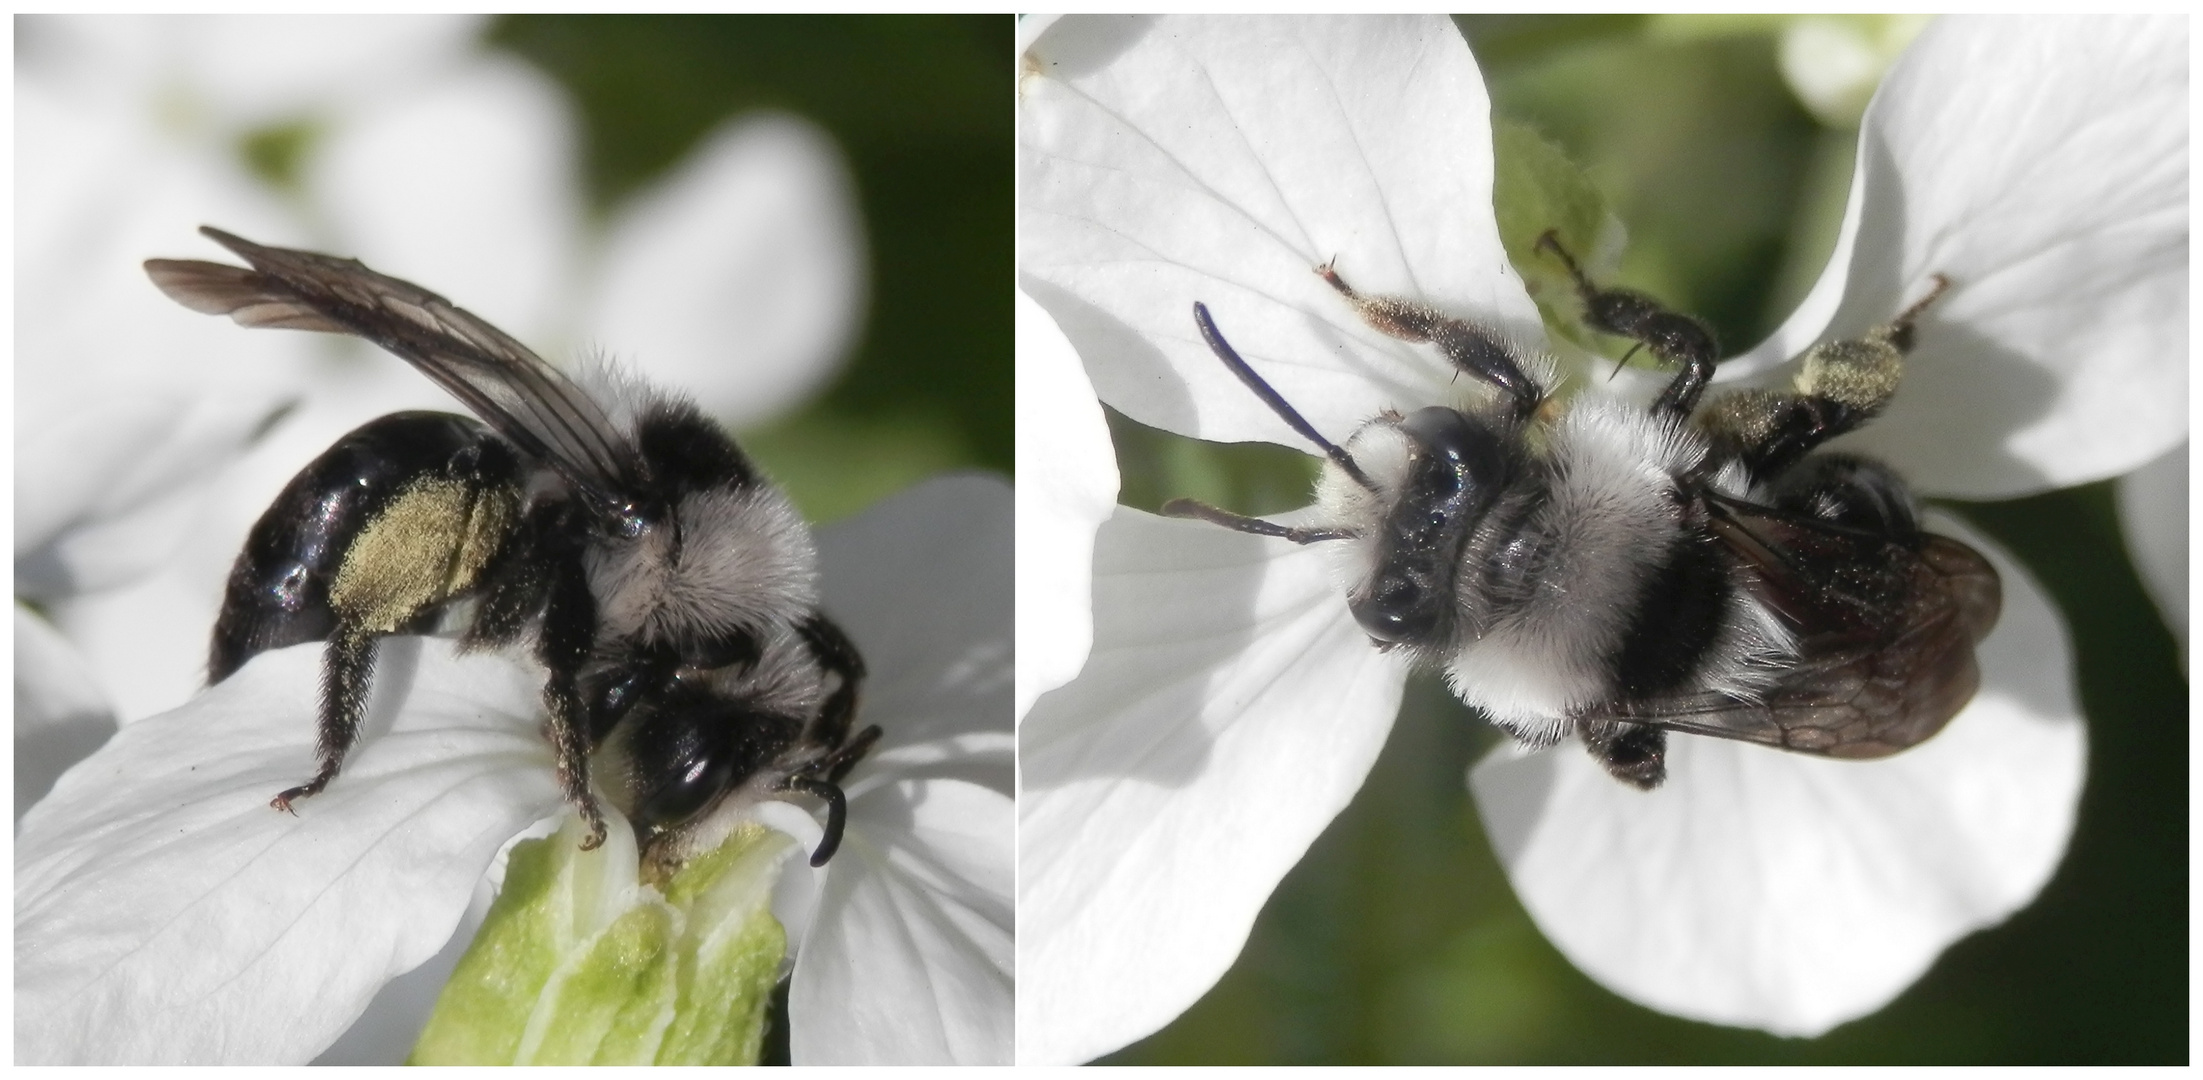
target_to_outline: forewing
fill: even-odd
[[[635,487],[635,465],[622,438],[599,406],[574,383],[516,340],[438,295],[410,283],[369,270],[356,260],[256,244],[210,226],[200,231],[244,258],[251,268],[194,260],[148,259],[145,270],[162,291],[193,311],[228,315],[241,325],[352,333],[409,361],[525,452],[548,464],[603,505],[619,505]]]
[[[1799,659],[1757,702],[1712,693],[1680,695],[1597,712],[1586,718],[1619,720],[1841,758],[1880,758],[1920,743],[1939,731],[1971,699],[1980,679],[1973,649],[1995,623],[2002,594],[1996,572],[1982,556],[1958,541],[1925,533],[1913,545],[1737,504],[1717,509],[1716,532],[1740,561],[1748,586],[1795,631]]]

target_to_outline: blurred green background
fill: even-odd
[[[1233,970],[1175,1024],[1103,1060],[1112,1063],[1703,1063],[2186,1062],[2189,1042],[2188,689],[2175,642],[2139,585],[2122,546],[2110,482],[2013,501],[1944,504],[1996,538],[2046,585],[2073,635],[2081,700],[2089,722],[2089,775],[2071,848],[2042,896],[2004,925],[1962,939],[1892,1005],[1816,1040],[1789,1039],[1675,1019],[1623,1001],[1576,971],[1539,933],[1514,899],[1465,790],[1466,768],[1501,738],[1429,676],[1411,682],[1402,713],[1368,783],[1270,898]],[[1779,323],[1819,272],[1840,222],[1852,161],[1853,131],[1817,121],[1788,89],[1778,67],[1779,18],[1493,16],[1457,18],[1485,70],[1497,119],[1525,124],[1581,166],[1630,235],[1618,279],[1708,320],[1732,352],[1756,343]],[[1191,496],[1247,513],[1273,513],[1306,503],[1314,459],[1279,447],[1204,445],[1111,416],[1128,504],[1153,510],[1171,496]]]
[[[1012,469],[1012,117],[1005,85],[1015,24],[1008,16],[694,17],[514,16],[494,22],[486,38],[540,67],[568,89],[581,120],[588,196],[599,214],[672,165],[719,121],[750,109],[772,108],[804,115],[834,135],[855,177],[870,257],[870,305],[854,358],[836,383],[801,413],[741,434],[743,442],[816,523],[840,518],[927,476],[956,468]]]

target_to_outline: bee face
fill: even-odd
[[[1448,407],[1430,406],[1398,419],[1379,418],[1349,442],[1350,452],[1383,439],[1392,444],[1380,467],[1365,470],[1385,497],[1366,506],[1358,530],[1369,574],[1348,596],[1349,610],[1372,640],[1384,645],[1437,645],[1450,639],[1455,628],[1461,553],[1466,540],[1513,477],[1507,434],[1490,420]]]

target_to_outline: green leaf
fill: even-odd
[[[1540,236],[1553,229],[1565,248],[1591,272],[1611,263],[1620,246],[1621,228],[1606,209],[1605,201],[1584,170],[1559,147],[1528,125],[1494,116],[1495,169],[1494,203],[1502,244],[1552,333],[1591,351],[1598,351],[1590,332],[1583,328],[1573,285],[1561,261],[1550,253],[1537,250]]]

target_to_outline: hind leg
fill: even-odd
[[[317,747],[321,765],[312,780],[279,793],[269,802],[273,808],[294,814],[293,802],[320,793],[339,772],[344,758],[357,739],[372,685],[373,667],[379,635],[341,630],[326,643],[323,656],[322,688]]]
[[[1916,320],[1949,289],[1949,279],[1935,274],[1930,292],[1889,323],[1873,328],[1861,338],[1821,343],[1805,353],[1792,391],[1745,390],[1712,400],[1697,418],[1697,424],[1713,443],[1717,456],[1742,461],[1755,483],[1779,476],[1827,440],[1863,425],[1884,409],[1901,380],[1904,358],[1913,345]]]

